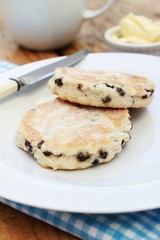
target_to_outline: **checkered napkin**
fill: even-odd
[[[24,213],[41,220],[60,229],[70,233],[82,239],[87,240],[160,240],[160,209],[153,210],[134,213],[118,214],[79,214],[75,213],[61,212],[50,210],[46,210],[38,208],[28,206],[17,203],[1,198],[0,197],[0,202],[8,205]],[[16,66],[16,65],[6,62],[0,61],[0,73],[10,69]]]

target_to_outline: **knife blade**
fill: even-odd
[[[88,49],[84,49],[82,50],[81,50],[60,60],[45,66],[37,69],[26,74],[18,77],[12,77],[2,85],[0,85],[0,98],[4,97],[16,91],[20,91],[22,87],[26,86],[27,85],[33,84],[39,81],[46,80],[47,80],[52,77],[56,68],[61,67],[66,67],[73,66],[86,57],[86,56],[89,52],[89,50]]]

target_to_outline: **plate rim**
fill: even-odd
[[[33,200],[31,201],[26,200],[20,196],[19,197],[9,194],[8,194],[0,189],[0,193],[1,197],[3,197],[12,201],[30,206],[42,208],[47,209],[54,209],[58,211],[64,211],[84,213],[92,213],[96,214],[101,213],[118,213],[131,212],[138,211],[147,210],[160,207],[160,194],[158,195],[159,197],[159,202],[154,203],[150,204],[144,204],[144,207],[140,206],[135,208],[135,206],[133,205],[127,208],[124,205],[122,209],[112,209],[110,212],[110,208],[105,207],[107,208],[103,211],[104,207],[96,209],[94,208],[93,207],[91,203],[90,208],[82,207],[79,209],[76,207],[69,207],[57,206],[56,209],[53,207],[49,207],[44,204],[34,202]],[[103,54],[107,54],[108,58],[111,55],[128,55],[141,56],[149,58],[156,58],[159,60],[159,56],[153,56],[145,54],[127,53],[115,53],[117,52],[111,53],[106,53],[103,52],[99,53],[92,53],[88,54],[93,56]],[[49,62],[53,60],[53,62],[58,60],[64,57],[58,57],[54,58],[51,58],[43,60],[41,60],[31,63],[20,66],[18,68],[18,71],[20,71],[19,69],[28,69],[29,66],[37,64],[38,66],[41,62],[43,66],[44,64],[45,63],[49,61]],[[12,74],[15,70],[15,69],[13,69],[1,74],[1,77],[6,76]],[[154,187],[160,187],[160,180],[154,183]],[[16,176],[12,176],[14,180],[19,181],[19,178]],[[0,171],[1,175],[5,173],[4,169],[0,169]],[[148,188],[148,183],[147,186],[144,186],[146,184],[142,184],[146,191]],[[8,185],[7,172],[6,174],[6,180],[4,176],[4,178]],[[140,186],[138,187],[141,192],[141,188],[143,186]],[[149,188],[153,187],[153,182]],[[150,189],[151,193],[154,189]],[[105,188],[106,190],[106,186],[101,188]],[[94,195],[92,191],[90,193]],[[81,197],[79,194],[77,197]],[[125,188],[124,190],[123,194],[125,192]],[[96,191],[98,192],[97,189],[96,187]],[[124,196],[125,195],[121,196],[124,197]],[[92,190],[94,189],[93,187]],[[138,197],[137,200],[138,202]],[[17,71],[17,67],[16,70]]]

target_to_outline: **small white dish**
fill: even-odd
[[[152,43],[126,43],[114,40],[111,37],[112,34],[117,32],[121,29],[120,28],[119,26],[115,26],[111,28],[110,28],[105,32],[104,37],[109,46],[112,52],[113,51],[124,52],[141,53],[157,55],[160,55],[160,42]]]

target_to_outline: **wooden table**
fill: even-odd
[[[16,45],[10,37],[3,26],[3,22],[0,18],[0,60],[5,60],[13,62],[17,64],[24,64],[26,63],[57,56],[70,54],[80,49],[88,47],[94,52],[105,52],[109,50],[107,45],[103,37],[105,30],[110,27],[117,24],[122,17],[128,13],[132,12],[136,14],[145,15],[148,17],[156,18],[156,19],[160,18],[160,1],[154,0],[135,0],[137,1],[129,0],[115,0],[114,4],[110,7],[109,11],[97,18],[84,22],[79,33],[73,42],[67,46],[59,50],[42,52],[37,52],[25,49]],[[7,206],[0,204],[0,240],[20,240],[24,239],[37,240],[41,240],[45,239],[50,240],[75,240],[79,238],[77,238],[35,219],[17,211]],[[102,1],[92,0],[93,7],[101,4]]]

